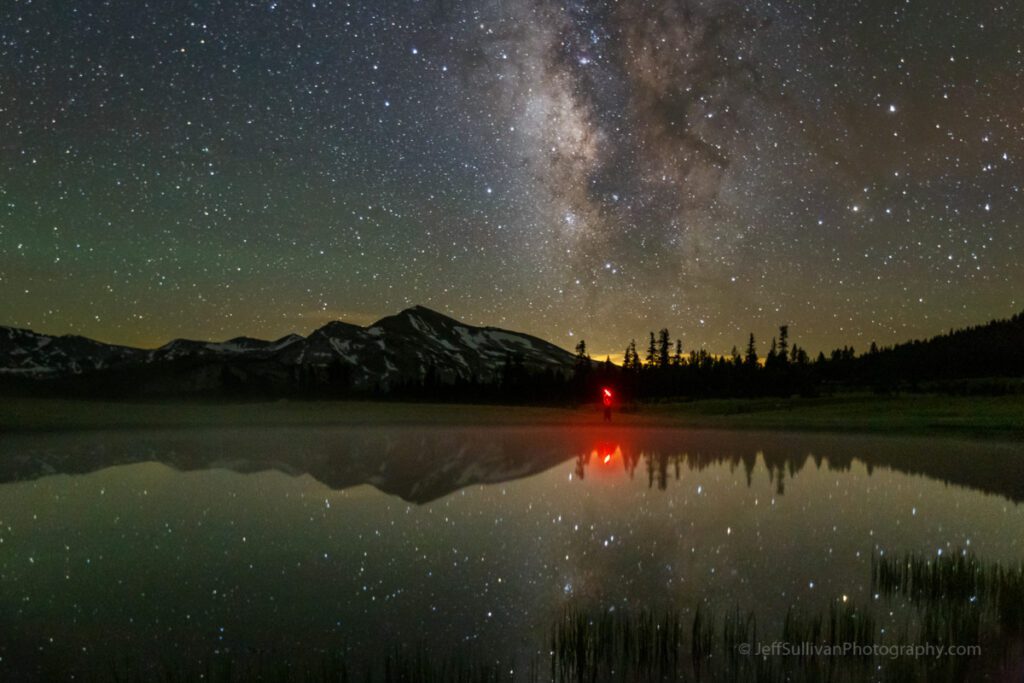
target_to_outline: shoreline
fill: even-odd
[[[474,427],[544,426],[587,427],[607,426],[597,404],[578,407],[512,406],[481,404],[372,402],[368,401],[302,401],[286,400],[255,402],[197,401],[124,402],[0,397],[0,433],[45,433],[74,431],[232,427],[379,427],[420,425]],[[880,396],[852,394],[810,399],[799,398],[715,399],[688,402],[640,404],[629,410],[616,412],[610,426],[882,434],[962,437],[1024,442],[1024,396],[970,397],[927,395]]]

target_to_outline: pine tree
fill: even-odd
[[[632,366],[632,355],[635,344],[632,340],[627,347],[624,354],[623,359],[622,368],[629,370]]]
[[[653,367],[656,362],[657,354],[655,336],[654,332],[650,331],[649,343],[646,360],[646,365],[649,367]]]
[[[576,354],[576,363],[577,367],[589,367],[590,363],[590,358],[587,352],[585,341],[581,339],[575,348]]]
[[[784,365],[789,359],[788,326],[789,325],[783,325],[779,327],[779,340],[777,354],[777,359]]]
[[[807,365],[809,362],[809,356],[804,348],[798,347],[794,344],[793,346],[791,355],[794,363],[800,365]]]
[[[754,337],[753,333],[750,333],[745,359],[746,365],[755,366],[758,364],[758,355],[756,349],[755,337]]]
[[[671,342],[669,330],[663,327],[659,332],[658,339],[658,366],[662,368],[668,367],[670,361],[671,349]]]

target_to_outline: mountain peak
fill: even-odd
[[[385,330],[427,333],[434,327],[449,328],[464,324],[457,320],[422,305],[417,305],[404,309],[396,314],[382,318],[371,325],[370,329],[376,328]]]
[[[429,318],[442,319],[451,321],[455,323],[460,323],[457,320],[425,306],[419,305],[415,305],[399,312],[396,316],[415,316]]]
[[[330,321],[306,337],[292,334],[271,342],[242,335],[219,343],[177,338],[154,350],[115,347],[79,338],[60,338],[0,328],[0,375],[15,373],[28,377],[61,377],[117,367],[120,373],[107,380],[113,388],[126,377],[141,387],[148,382],[154,392],[234,391],[246,383],[257,391],[275,391],[285,394],[307,391],[379,391],[422,383],[428,375],[434,381],[451,384],[459,380],[489,382],[501,377],[510,357],[516,356],[527,369],[569,372],[575,360],[570,353],[538,338],[510,331],[467,324],[423,305],[414,305],[366,327],[340,321]],[[161,367],[165,362],[174,362],[173,373]]]

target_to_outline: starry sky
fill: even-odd
[[[721,352],[789,323],[792,340],[814,352],[848,343],[862,349],[1013,314],[1024,308],[1024,196],[1024,5],[1006,1],[874,0],[851,1],[627,0],[339,1],[7,0],[0,9],[0,323],[150,347],[174,337],[221,339],[243,334],[268,338],[309,331],[334,318],[363,324],[418,303],[467,321],[526,331],[570,348],[582,337],[596,354],[621,353],[629,339],[665,325],[689,347]]]

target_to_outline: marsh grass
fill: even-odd
[[[961,551],[955,553],[931,557],[908,555],[900,557],[873,556],[872,565],[872,587],[886,596],[898,596],[909,600],[918,607],[925,606],[922,627],[928,636],[939,638],[945,635],[981,641],[983,626],[998,628],[1003,636],[1016,636],[1024,633],[1024,565],[984,564],[972,553]]]
[[[691,614],[672,609],[659,613],[644,611],[633,613],[608,610],[597,615],[568,608],[552,629],[550,680],[569,683],[593,681],[812,680],[849,676],[854,680],[865,670],[866,662],[817,656],[811,649],[806,656],[752,656],[742,648],[771,640],[759,628],[756,613],[735,608],[716,615],[702,606]],[[780,640],[794,646],[838,646],[849,642],[868,647],[875,642],[877,630],[871,615],[851,604],[837,600],[831,604],[827,613],[806,617],[792,610],[785,616]]]

